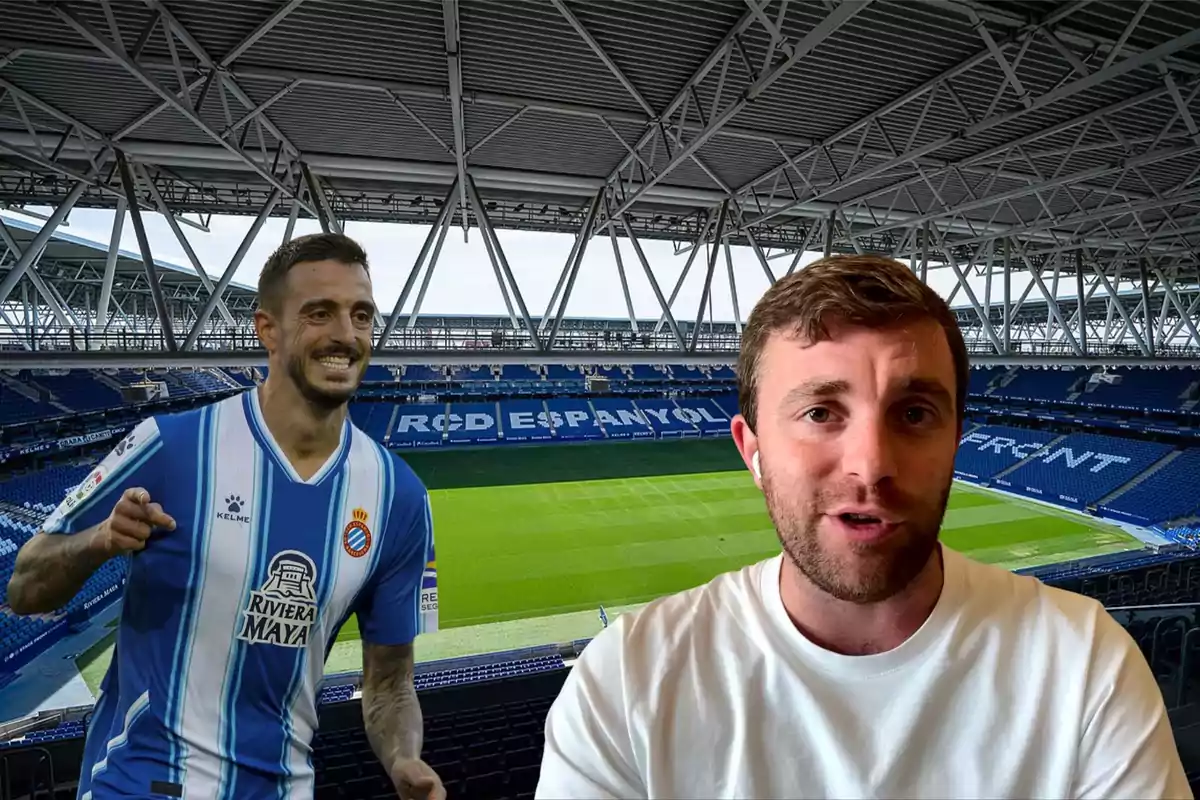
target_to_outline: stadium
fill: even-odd
[[[375,325],[376,351],[349,414],[366,434],[402,456],[429,488],[436,525],[438,630],[417,640],[417,685],[425,717],[425,754],[454,798],[531,798],[538,778],[545,714],[576,658],[611,618],[779,552],[763,499],[729,438],[738,408],[734,368],[746,312],[766,287],[824,254],[881,253],[903,262],[949,300],[972,355],[968,410],[942,542],[967,555],[1097,599],[1130,631],[1158,678],[1193,790],[1200,785],[1200,404],[1200,3],[993,0],[413,1],[28,2],[0,0],[0,587],[8,585],[18,549],[137,422],[246,392],[267,377],[253,322],[259,255],[303,230],[363,232],[381,224],[415,233],[373,259],[377,287],[390,280]],[[85,729],[109,660],[128,564],[113,559],[59,613],[17,617],[0,596],[0,799],[75,797]],[[350,618],[327,660],[313,760],[319,798],[395,797],[362,731],[359,627]],[[490,312],[430,310],[439,290],[466,307],[475,280],[497,299]],[[459,238],[479,243],[475,277],[452,281]],[[217,261],[203,245],[232,220],[238,233]],[[599,291],[614,298],[616,314],[578,312]],[[89,234],[86,215],[106,215],[107,237]],[[554,241],[554,269],[529,266]]]

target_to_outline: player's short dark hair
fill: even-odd
[[[328,260],[336,261],[350,265],[360,265],[369,272],[368,260],[364,249],[354,239],[339,233],[319,233],[297,237],[281,245],[267,260],[260,274],[258,285],[259,306],[269,311],[277,311],[281,308],[287,276],[292,267],[299,263]]]
[[[838,322],[870,328],[883,328],[912,320],[931,319],[937,322],[945,333],[956,371],[956,401],[959,423],[964,419],[970,367],[967,349],[955,316],[944,299],[901,263],[888,257],[867,254],[831,256],[821,259],[775,283],[757,303],[743,331],[737,369],[740,411],[753,432],[757,419],[757,381],[760,356],[769,337],[775,333],[793,336],[808,344],[829,339],[828,324]]]

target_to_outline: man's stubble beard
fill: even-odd
[[[333,412],[346,405],[353,396],[361,379],[361,375],[365,370],[365,364],[359,365],[360,379],[346,392],[329,393],[317,388],[308,378],[305,368],[309,357],[304,354],[293,354],[287,361],[287,373],[300,394],[313,408],[325,412]]]
[[[912,583],[926,566],[937,547],[940,528],[947,506],[952,484],[948,481],[936,506],[923,508],[911,503],[906,504],[904,529],[881,543],[856,548],[856,556],[829,552],[821,541],[819,527],[824,516],[819,510],[836,507],[837,502],[829,502],[823,494],[798,508],[780,493],[769,472],[763,471],[762,484],[768,510],[785,553],[800,571],[816,588],[838,600],[860,604],[878,603],[899,593]],[[836,494],[837,501],[844,502],[866,499],[866,492],[861,490],[856,494],[852,491]]]

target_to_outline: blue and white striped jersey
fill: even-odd
[[[311,740],[317,725],[316,696],[328,652],[342,623],[356,612],[363,640],[379,644],[404,644],[437,626],[436,567],[428,493],[408,466],[347,421],[339,447],[315,476],[302,481],[266,429],[255,390],[193,411],[144,420],[62,503],[43,526],[49,534],[70,534],[103,522],[126,487],[141,486],[177,521],[176,531],[154,532],[145,549],[132,557],[113,659],[89,726],[79,797],[301,798],[313,795]]]

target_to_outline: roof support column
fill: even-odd
[[[458,200],[452,193],[448,196],[454,207],[449,213],[445,215],[439,230],[438,237],[432,253],[414,304],[413,310],[408,316],[406,328],[410,330],[414,328],[418,319],[421,306],[429,285],[435,268],[439,260],[441,250],[449,230],[454,211],[458,206]]]
[[[459,188],[457,177],[451,184],[443,200],[439,214],[429,231],[390,315],[374,346],[380,351],[386,348],[388,340],[394,332],[399,320],[401,310],[413,288],[420,270],[429,252],[439,228],[445,224],[447,219],[452,216],[457,205],[453,200]],[[466,213],[465,206],[461,212]]]
[[[581,246],[585,247],[584,241],[592,236],[592,232],[582,226],[576,234],[575,240],[558,278],[545,312],[540,320],[539,332],[544,333],[551,325],[555,307],[568,275],[574,264]],[[603,190],[599,191],[595,197],[599,199]],[[593,205],[589,202],[589,208]]]
[[[732,303],[735,329],[740,338],[742,332],[742,324],[736,286],[735,275],[730,245],[727,237],[723,243]]]
[[[1086,317],[1086,304],[1087,298],[1084,291],[1083,268],[1083,260],[1082,251],[1076,251],[1075,263],[1077,298],[1078,332],[1078,338],[1081,354],[1085,356],[1088,354],[1088,347]]]
[[[211,278],[204,269],[194,250],[182,231],[175,216],[171,213],[157,187],[143,166],[142,173],[151,196],[160,213],[164,217],[196,273],[205,290],[211,294],[215,288]],[[234,319],[222,300],[218,299],[217,309],[228,325],[232,327],[236,325]]]
[[[495,277],[510,321],[514,331],[521,330],[521,323],[518,319],[508,287],[503,278],[495,252],[493,240],[484,234],[483,239],[484,246]]]
[[[1116,311],[1122,319],[1124,328],[1133,336],[1143,356],[1152,357],[1152,353],[1146,341],[1137,329],[1127,309],[1121,300],[1118,293],[1103,271],[1101,264],[1096,261],[1093,265],[1093,269]],[[1113,338],[1117,339],[1124,338],[1124,331],[1122,331]]]
[[[1010,254],[1009,239],[1005,236],[1002,240],[1003,274],[1003,307],[1002,354],[1009,354],[1011,350],[1011,331],[1013,320],[1011,298],[1011,278],[1012,268]]]
[[[627,236],[633,245],[636,254],[641,264],[658,302],[667,317],[667,321],[675,337],[681,351],[686,350],[686,344],[683,335],[674,318],[670,313],[666,300],[648,262],[643,250],[630,225],[626,216],[622,215],[620,221],[626,232]]]
[[[102,280],[101,289],[96,311],[96,326],[102,333],[108,326],[108,314],[119,251],[125,216],[128,205],[124,199],[119,199],[114,216],[112,231],[105,263],[105,269]]]
[[[5,303],[14,287],[27,270],[40,255],[61,223],[87,188],[87,184],[81,181],[76,183],[62,203],[55,209],[18,260],[0,282],[0,307]]]
[[[465,124],[462,97],[462,76],[460,46],[458,0],[442,0],[444,30],[452,121],[454,132],[454,154],[458,173],[459,199],[460,207],[465,211],[468,207],[468,178],[466,168]],[[462,217],[464,241],[467,235],[468,224],[465,212]]]
[[[724,200],[719,207],[714,235],[713,245],[710,251],[706,274],[695,325],[691,332],[691,336],[688,350],[695,352],[698,342],[705,307],[708,302],[716,263],[721,249],[722,237],[728,212],[729,200]]]
[[[1137,261],[1142,299],[1143,317],[1143,329],[1149,357],[1154,357],[1156,353],[1156,346],[1154,334],[1154,325],[1150,300],[1149,278],[1144,258],[1139,257]]]
[[[80,327],[78,320],[68,307],[61,303],[59,298],[53,291],[51,285],[47,283],[37,271],[37,267],[45,250],[44,245],[35,256],[29,268],[26,273],[37,292],[44,300],[51,313],[60,326],[64,328],[71,328],[71,323],[68,319],[68,315],[75,320],[75,325]],[[0,237],[12,253],[15,259],[20,259],[23,254],[9,231],[2,218],[0,218]]]
[[[634,308],[632,302],[622,258],[617,238],[615,226],[609,225],[608,230],[609,236],[613,250],[614,257],[624,299],[631,327],[632,333],[636,335],[639,331]],[[610,210],[607,199],[605,199],[606,210]]]
[[[308,188],[309,196],[316,208],[318,221],[324,233],[342,233],[342,228],[333,214],[327,198],[318,178],[310,169],[306,162],[301,162],[301,169]]]
[[[255,240],[263,225],[272,213],[282,194],[281,189],[275,188],[242,241],[216,285],[215,290],[210,294],[198,315],[184,345],[185,350],[192,349],[201,334],[218,302],[224,293],[245,256]]]
[[[1165,298],[1164,304],[1168,302],[1174,305],[1180,314],[1182,325],[1186,327],[1193,346],[1200,348],[1200,333],[1174,289],[1171,282],[1160,269],[1155,269],[1154,274],[1158,277],[1164,288]],[[1167,337],[1168,341],[1174,338],[1175,332]]]
[[[566,282],[562,295],[561,301],[550,328],[550,332],[545,343],[545,351],[553,350],[553,345],[558,333],[564,313],[591,236],[597,214],[603,199],[602,188],[593,198],[580,230],[577,246],[573,253],[573,259],[568,259],[569,268],[566,273]]]
[[[536,352],[542,352],[542,344],[511,269],[474,182],[473,178],[467,174],[467,190],[490,256],[503,292],[507,281],[521,317]]]
[[[697,255],[700,247],[706,239],[710,227],[714,221],[713,217],[706,212],[706,216],[698,236],[690,249],[688,258],[673,288],[667,303],[667,308],[672,308]],[[655,326],[653,332],[656,336],[668,319],[664,309],[664,313]]]
[[[156,314],[158,318],[168,351],[173,353],[178,350],[169,313],[164,300],[149,242],[144,227],[132,173],[124,153],[118,149],[114,153],[129,207],[132,222],[139,245],[146,277],[150,290]]]

